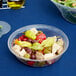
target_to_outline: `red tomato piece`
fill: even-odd
[[[44,54],[45,47],[42,51],[42,54]]]
[[[40,44],[43,40],[47,39],[46,38],[46,35],[42,33],[40,33],[36,38],[36,40],[38,40]]]
[[[35,62],[33,61],[28,61],[27,64],[31,66],[34,65]]]
[[[27,41],[29,39],[27,38],[23,38],[23,41]]]
[[[23,35],[18,38],[19,41],[23,41],[23,40],[25,37],[25,35]]]
[[[44,40],[40,39],[38,41],[39,43],[43,43],[41,42]]]

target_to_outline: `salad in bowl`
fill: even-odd
[[[51,0],[57,7],[61,13],[64,18],[68,21],[72,23],[76,24],[76,0]]]
[[[60,30],[52,26],[49,26],[41,24],[37,24],[35,25],[31,25],[23,27],[17,30],[13,33],[12,34],[9,38],[8,41],[8,46],[10,50],[19,60],[25,64],[36,67],[40,67],[45,66],[52,64],[58,60],[67,49],[69,44],[69,42],[67,36]]]
[[[44,60],[51,59],[63,52],[64,48],[64,43],[61,37],[54,36],[50,37],[46,37],[46,36],[43,32],[39,30],[39,32],[36,28],[32,28],[28,30],[27,30],[24,32],[23,33],[21,36],[13,40],[13,44],[12,49],[15,53],[22,57],[27,58],[25,59],[29,59]]]
[[[76,8],[76,0],[53,0],[58,3],[59,3],[68,7]]]

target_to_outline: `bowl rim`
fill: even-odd
[[[68,9],[75,10],[76,10],[76,8],[69,7],[56,2],[53,0],[49,0],[55,4],[59,5]]]
[[[59,57],[64,54],[67,50],[69,46],[69,40],[67,36],[63,31],[58,28],[57,28],[54,26],[43,24],[34,24],[30,25],[24,26],[16,30],[9,36],[7,44],[10,52],[15,56],[18,58],[29,61],[47,61],[55,59]],[[29,59],[22,57],[18,55],[14,52],[10,46],[10,44],[9,43],[11,38],[14,34],[15,33],[20,30],[26,27],[27,29],[27,27],[31,27],[32,26],[43,26],[47,27],[45,26],[52,28],[53,28],[61,32],[62,34],[62,36],[63,34],[66,39],[67,45],[65,49],[65,51],[64,49],[62,53],[58,55],[53,58],[45,60],[41,60]]]

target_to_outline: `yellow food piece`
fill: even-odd
[[[44,54],[50,53],[52,52],[47,49],[45,49],[44,52]]]
[[[30,30],[28,30],[25,32],[25,36],[34,40],[36,39],[36,37],[35,33]]]
[[[44,47],[50,47],[55,43],[56,39],[56,37],[49,37],[40,44]]]
[[[34,50],[40,50],[38,51],[43,50],[43,48],[41,44],[39,43],[33,43],[33,46],[30,48]]]
[[[8,7],[15,9],[20,8],[23,6],[24,2],[23,0],[23,2],[13,1],[9,2],[8,0],[7,5],[8,3]]]
[[[24,57],[29,59],[30,57],[30,53],[29,55],[28,53],[24,55]]]
[[[33,45],[29,42],[25,41],[18,41],[18,39],[17,39],[13,41],[15,42],[14,43],[21,46],[22,47],[31,47]]]
[[[19,45],[23,47],[31,47],[33,45],[29,42],[25,41],[19,41]]]

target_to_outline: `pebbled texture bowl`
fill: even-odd
[[[36,25],[31,25],[25,26],[19,29],[12,33],[8,40],[8,46],[11,53],[16,56],[18,60],[19,60],[25,64],[29,65],[30,66],[37,67],[41,67],[50,65],[54,63],[58,60],[59,60],[59,59],[64,53],[67,49],[69,45],[69,41],[67,37],[64,32],[63,32],[59,29],[53,26],[51,26],[40,24],[34,24]],[[64,41],[64,49],[62,54],[61,52],[61,54],[56,56],[55,58],[47,60],[36,60],[28,59],[21,57],[20,58],[17,54],[16,55],[12,49],[12,41],[16,38],[20,36],[22,32],[23,32],[30,29],[31,28],[35,28],[39,30],[41,30],[45,33],[47,37],[54,36],[61,36]]]
[[[62,15],[64,19],[74,24],[76,24],[76,8],[74,8],[68,7],[58,3],[53,0],[49,0],[54,3],[61,13],[61,15]]]

